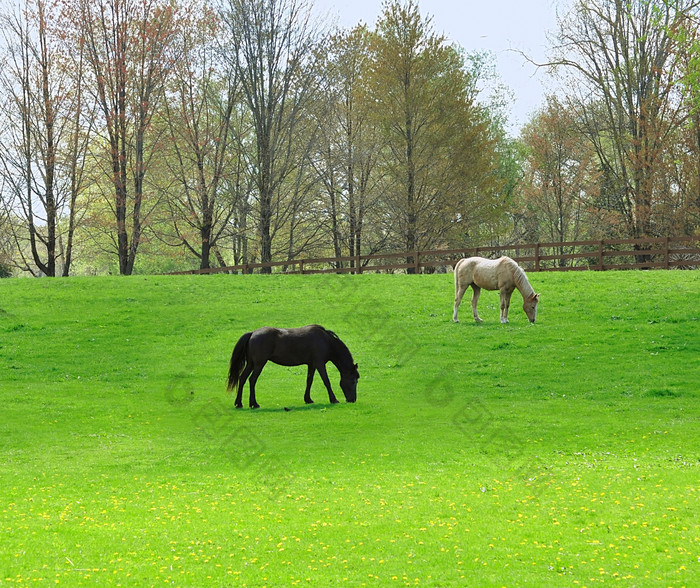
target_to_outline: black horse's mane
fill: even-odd
[[[352,355],[349,350],[347,346],[340,338],[335,332],[320,325],[313,325],[323,330],[326,334],[330,336],[333,341],[336,348],[340,351],[347,354],[352,362]]]
[[[338,335],[334,332],[328,329],[327,329],[323,328],[326,332],[328,334],[333,338],[339,341],[340,341],[340,339]]]
[[[311,324],[306,328],[310,327],[317,328],[322,330],[329,335],[335,339],[340,341],[340,339],[337,334],[329,329],[326,328],[319,324]]]

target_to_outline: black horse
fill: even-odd
[[[325,365],[329,360],[335,365],[341,376],[340,384],[347,402],[355,402],[357,381],[359,377],[358,369],[347,347],[336,334],[319,325],[309,325],[300,328],[284,329],[265,327],[243,334],[234,347],[230,363],[227,389],[232,390],[238,385],[235,408],[242,408],[242,392],[246,379],[250,378],[250,389],[249,404],[250,408],[259,408],[255,395],[255,384],[263,368],[268,360],[280,365],[291,366],[306,364],[308,368],[306,389],[304,399],[307,404],[313,403],[310,392],[315,370],[318,371],[328,391],[330,403],[338,402],[332,390]]]

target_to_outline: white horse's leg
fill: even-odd
[[[500,322],[504,324],[508,324],[508,314],[510,301],[513,290],[503,289],[500,292],[500,305],[501,315]]]
[[[465,292],[467,288],[460,285],[457,289],[455,297],[453,316],[453,321],[458,323],[458,310]]]
[[[473,317],[476,322],[483,322],[481,318],[479,317],[477,309],[477,304],[480,296],[481,288],[475,284],[472,284],[472,288],[473,292],[472,301]]]

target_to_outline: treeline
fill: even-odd
[[[415,1],[387,0],[375,26],[332,31],[303,0],[89,0],[29,0],[5,13],[1,18],[0,119],[0,273],[55,275],[149,272],[317,257],[543,240],[561,242],[587,238],[694,234],[700,221],[700,69],[697,34],[699,10],[697,2],[579,0],[563,18],[552,43],[551,72],[564,83],[515,139],[506,135],[507,92],[482,96],[492,77],[488,56],[467,52],[438,33]]]

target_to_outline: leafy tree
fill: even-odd
[[[493,194],[487,184],[495,163],[493,138],[489,134],[489,122],[475,102],[476,86],[465,66],[462,53],[433,31],[431,21],[421,16],[417,4],[410,0],[404,4],[395,1],[385,4],[372,44],[373,56],[370,84],[378,123],[384,134],[386,143],[382,161],[385,181],[383,205],[403,248],[409,251],[431,247],[444,243],[457,220],[468,218],[479,201],[486,202]]]
[[[700,227],[700,18],[697,13],[689,13],[687,19],[670,32],[678,42],[681,65],[681,75],[679,84],[683,91],[685,104],[689,111],[689,122],[681,131],[679,138],[671,144],[677,148],[670,159],[673,163],[672,176],[678,187],[679,196],[682,201],[678,202],[676,208],[680,213],[675,223],[675,229],[685,234],[694,234]]]

